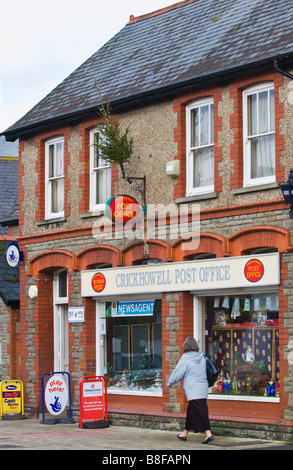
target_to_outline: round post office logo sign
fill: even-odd
[[[260,281],[262,278],[264,274],[264,267],[261,261],[256,259],[252,259],[247,262],[244,269],[244,274],[247,280],[254,283]]]
[[[45,393],[45,400],[46,406],[51,415],[57,416],[63,412],[68,402],[68,391],[67,384],[61,376],[57,375],[53,375],[48,381],[46,386]]]

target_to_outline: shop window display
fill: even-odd
[[[205,320],[206,342],[206,350],[217,365],[221,367],[221,373],[215,385],[210,389],[210,393],[215,394],[243,395],[279,397],[279,329],[278,294],[255,294],[255,295],[233,296],[222,296],[206,298],[206,316]]]
[[[120,317],[107,317],[107,375],[108,391],[126,391],[150,392],[158,394],[162,392],[162,334],[161,301],[156,299],[154,306],[154,310],[153,315],[148,316],[140,315]]]

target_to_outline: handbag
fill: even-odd
[[[220,367],[219,367],[206,356],[205,355],[206,361],[206,366],[207,378],[209,387],[212,387],[216,381],[220,373],[221,369]]]

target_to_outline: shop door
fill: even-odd
[[[205,333],[204,324],[205,318],[204,303],[204,299],[196,296],[194,294],[193,301],[193,333],[194,337],[198,343],[201,352],[205,353]]]
[[[96,302],[96,374],[104,376],[107,372],[107,368],[106,341],[106,303],[102,302]]]
[[[54,367],[55,371],[62,371],[69,372],[68,332],[68,310],[67,306],[61,305],[55,305],[55,317],[54,340]]]
[[[66,269],[62,269],[54,272],[54,283],[53,287],[54,299],[54,371],[64,372],[69,372],[69,355],[68,332],[68,274]]]

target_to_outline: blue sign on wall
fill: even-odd
[[[136,316],[134,315],[140,316],[153,315],[154,311],[154,307],[155,301],[138,301],[136,302],[119,302],[117,310],[116,316]]]

